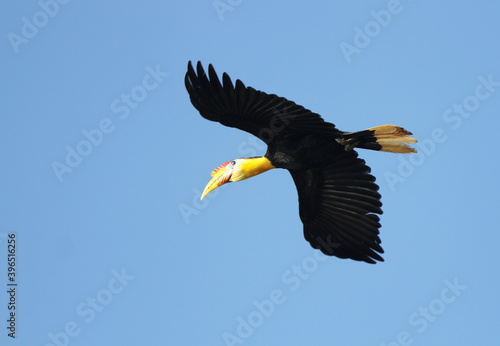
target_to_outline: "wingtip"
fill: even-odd
[[[191,60],[189,60],[188,63],[187,67],[187,71],[186,76],[191,76],[195,75],[195,73]]]
[[[216,76],[216,73],[214,68],[212,64],[209,64],[208,69],[209,72],[209,76]]]
[[[228,74],[224,72],[222,77],[223,85],[224,89],[225,89],[228,91],[233,91],[234,89],[233,83],[232,83],[231,79]]]
[[[205,75],[205,72],[202,65],[201,61],[198,61],[197,64],[197,74],[200,79],[203,75]]]

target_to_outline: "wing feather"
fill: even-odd
[[[303,162],[297,162],[293,165],[278,167],[288,168],[297,187],[299,198],[299,213],[304,226],[304,237],[315,248],[328,255],[373,263],[384,260],[379,254],[383,253],[379,236],[380,223],[377,214],[382,214],[380,196],[374,177],[370,173],[370,169],[363,160],[359,159],[355,151],[344,151],[335,141],[340,132],[333,124],[326,122],[317,114],[291,101],[273,94],[268,94],[246,86],[239,79],[234,83],[225,72],[220,80],[212,65],[208,66],[208,75],[199,61],[195,69],[189,61],[185,81],[185,85],[193,105],[204,118],[248,132],[262,139],[268,144],[271,151],[279,149],[283,157],[294,155],[295,146],[306,148],[317,146],[323,150],[315,156],[314,150],[307,151],[314,157],[302,157]],[[325,156],[318,156],[323,151]]]
[[[298,191],[300,216],[304,226],[304,237],[314,248],[319,249],[326,254],[371,263],[384,260],[379,254],[384,252],[380,245],[379,230],[380,226],[378,214],[382,214],[379,189],[375,183],[375,179],[370,173],[370,169],[363,160],[357,158],[357,153],[353,151],[339,152],[328,161],[323,167],[304,170],[290,170]]]
[[[208,76],[204,70],[202,64],[198,62],[195,70],[189,61],[185,81],[185,85],[193,105],[205,119],[218,122],[226,126],[233,127],[249,132],[258,137],[262,129],[267,129],[273,132],[272,140],[278,140],[280,136],[290,132],[302,134],[333,134],[339,132],[333,124],[326,122],[317,114],[282,97],[272,94],[267,94],[250,87],[246,87],[240,80],[236,80],[234,86],[228,74],[222,73],[222,84],[211,64],[208,68]],[[276,120],[279,120],[283,126],[275,126]],[[260,139],[267,141],[268,137]]]

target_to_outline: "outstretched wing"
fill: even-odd
[[[322,168],[290,171],[298,191],[300,216],[304,226],[304,237],[315,248],[328,255],[373,263],[384,260],[378,253],[383,253],[379,236],[379,217],[375,214],[382,214],[379,189],[375,182],[375,178],[370,174],[370,168],[366,166],[364,160],[357,158],[357,153],[353,151],[339,151],[334,159]]]
[[[218,122],[225,126],[234,127],[250,133],[258,137],[267,143],[278,138],[286,133],[323,134],[337,133],[338,131],[333,124],[326,122],[318,115],[291,101],[273,94],[267,94],[244,85],[241,81],[237,80],[234,86],[229,76],[224,72],[221,83],[210,63],[208,70],[208,77],[199,61],[195,71],[190,61],[184,82],[193,105],[205,119]]]

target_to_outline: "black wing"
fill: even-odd
[[[218,122],[225,126],[234,127],[248,132],[260,138],[268,144],[272,141],[287,133],[308,134],[326,134],[339,133],[333,124],[326,122],[318,115],[291,101],[273,94],[267,94],[244,85],[241,81],[237,80],[234,86],[229,76],[224,72],[221,83],[210,63],[208,70],[208,77],[199,61],[195,71],[190,61],[184,82],[193,105],[205,119]]]
[[[315,248],[328,255],[373,263],[384,260],[378,253],[383,253],[379,236],[379,218],[376,214],[382,214],[380,196],[374,177],[370,173],[370,168],[366,166],[364,160],[357,158],[357,153],[353,151],[338,151],[335,159],[330,161],[324,168],[290,171],[298,191],[300,216],[304,226],[304,237]]]

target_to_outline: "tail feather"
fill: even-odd
[[[415,149],[408,145],[418,142],[415,138],[411,137],[412,133],[399,126],[391,125],[383,125],[361,131],[344,133],[342,139],[338,141],[346,146],[347,150],[352,149],[354,147],[396,153],[416,153]]]

